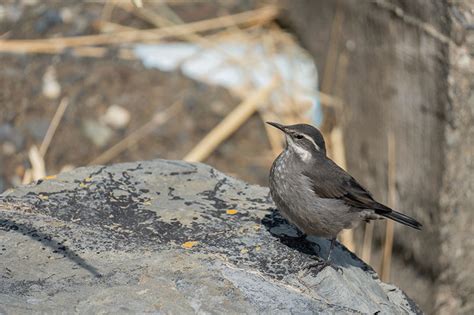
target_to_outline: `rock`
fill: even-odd
[[[199,313],[262,313],[331,314],[335,313],[358,314],[409,314],[420,313],[418,307],[398,288],[381,282],[374,271],[339,244],[332,256],[344,273],[329,267],[318,272],[318,268],[306,269],[308,265],[318,262],[318,255],[327,255],[328,241],[320,239],[297,241],[298,232],[279,216],[273,207],[267,188],[250,185],[227,176],[206,165],[174,161],[156,160],[151,161],[81,168],[3,193],[0,197],[0,313],[22,313],[34,310],[39,313],[61,313],[73,311],[80,313],[134,313],[157,312],[178,314]]]

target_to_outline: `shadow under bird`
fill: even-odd
[[[388,218],[415,229],[420,230],[422,226],[418,221],[406,215],[396,211],[374,200],[370,192],[364,188],[348,173],[327,157],[324,138],[318,129],[308,124],[284,125],[273,122],[266,123],[284,132],[286,140],[286,147],[273,163],[270,172],[269,184],[271,195],[282,216],[302,231],[305,235],[323,237],[331,240],[329,253],[323,267],[330,265],[330,256],[335,244],[337,235],[344,229],[352,229],[362,221],[368,221],[376,219]]]

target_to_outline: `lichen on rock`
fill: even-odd
[[[319,272],[305,268],[327,252],[328,241],[320,239],[297,240],[298,232],[279,216],[272,202],[267,188],[250,185],[225,175],[204,164],[191,164],[179,161],[154,160],[150,161],[81,168],[3,193],[0,197],[0,269],[2,273],[0,284],[0,312],[15,313],[28,311],[60,313],[73,310],[80,313],[108,311],[185,313],[355,313],[420,313],[418,307],[398,288],[381,282],[374,271],[339,244],[332,257],[343,270],[343,274],[328,267]]]

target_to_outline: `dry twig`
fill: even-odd
[[[110,20],[114,7],[114,0],[105,0],[104,6],[102,10],[100,19],[103,20]]]
[[[331,148],[331,157],[338,165],[344,169],[346,169],[346,163],[345,150],[343,141],[343,137],[342,128],[335,126],[337,127],[333,128],[330,134]],[[353,230],[345,230],[341,231],[340,238],[341,241],[350,251],[355,252],[356,246],[354,241]]]
[[[336,11],[331,27],[329,46],[325,63],[324,72],[321,85],[321,91],[330,94],[332,93],[334,78],[336,72],[338,51],[339,47],[339,41],[341,37],[342,28],[342,24],[344,19],[344,14],[341,8],[340,0],[337,0],[336,7]]]
[[[52,139],[63,116],[65,111],[67,108],[69,104],[68,97],[63,97],[65,98],[62,98],[58,107],[53,117],[45,135],[42,142],[40,146],[39,152],[42,157],[44,157],[45,156]]]
[[[280,131],[265,123],[268,121],[279,121],[278,117],[273,113],[267,110],[259,110],[260,116],[265,128],[272,152],[274,157],[278,155],[283,149],[283,144],[281,135]]]
[[[269,96],[276,86],[278,81],[275,79],[269,84],[261,88],[253,93],[241,103],[230,113],[214,128],[182,159],[191,162],[197,162],[202,161],[208,157],[217,147],[240,127],[249,117],[255,113],[261,104],[267,102]]]
[[[61,101],[53,117],[46,133],[41,144],[39,150],[35,144],[31,147],[28,153],[29,161],[30,159],[31,169],[26,170],[23,176],[22,183],[27,184],[34,180],[38,180],[46,176],[46,172],[44,158],[52,139],[53,138],[58,126],[69,103],[67,97],[64,97]]]
[[[115,33],[129,31],[136,31],[139,29],[128,26],[126,26],[119,24],[115,23],[104,20],[99,20],[94,23],[94,27],[103,33]]]
[[[36,181],[46,176],[45,165],[43,157],[40,153],[36,145],[33,145],[30,149],[28,153],[29,159],[32,167],[31,170],[31,177],[29,181],[26,182],[29,183],[32,178],[35,182]],[[28,173],[26,172],[25,171],[25,175]],[[24,182],[25,180],[26,175],[25,177],[24,178]]]
[[[223,28],[235,25],[247,25],[264,24],[276,18],[278,11],[275,6],[267,6],[260,9],[245,12],[233,15],[224,16],[196,22],[149,30],[141,30],[102,34],[70,37],[30,40],[0,40],[0,51],[4,52],[23,53],[60,52],[67,48],[73,47],[99,45],[154,41],[160,40],[171,37],[179,37],[188,34],[196,33]]]
[[[185,25],[186,23],[177,16],[172,9],[171,9],[165,4],[161,4],[161,8],[166,12],[168,16],[171,16],[171,19],[162,16],[148,9],[138,8],[134,8],[126,3],[116,3],[119,7],[134,15],[148,22],[157,27],[169,27],[177,25]],[[187,33],[177,36],[185,40],[196,44],[202,47],[212,48],[228,58],[227,59],[245,69],[249,69],[248,61],[243,61],[237,58],[218,46],[222,41],[214,40],[204,37],[197,33]]]

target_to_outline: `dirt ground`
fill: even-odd
[[[115,50],[110,48],[110,54],[103,58],[79,58],[67,53],[59,55],[0,54],[0,175],[0,192],[19,183],[29,165],[28,151],[34,143],[39,146],[62,97],[68,97],[69,104],[45,157],[47,174],[56,174],[66,165],[77,167],[86,165],[125,136],[147,123],[155,113],[162,111],[177,101],[182,104],[177,115],[171,118],[148,135],[142,138],[108,163],[153,159],[157,158],[180,159],[228,113],[241,101],[224,89],[206,85],[189,79],[178,72],[166,73],[144,67],[140,60],[126,60],[118,58]],[[82,35],[97,33],[93,25],[102,12],[103,4],[76,4],[72,2],[39,2],[32,6],[17,5],[18,20],[12,22],[4,18],[0,23],[0,36],[11,39]],[[254,116],[233,136],[216,150],[205,162],[224,172],[253,183],[266,185],[268,171],[272,157],[263,124],[258,116]],[[131,115],[130,123],[124,128],[112,129],[112,135],[103,146],[96,146],[85,133],[85,121],[97,121],[113,103],[128,110]],[[240,8],[229,2],[227,7],[199,4],[193,8],[182,6],[175,8],[186,21],[210,17],[224,10],[230,12],[252,8],[252,3],[239,4]],[[61,89],[60,97],[49,99],[42,92],[42,81],[47,68],[53,66]],[[144,22],[116,8],[112,13],[112,18],[115,22],[139,28],[151,27]],[[72,22],[64,22],[65,11],[73,15]]]

